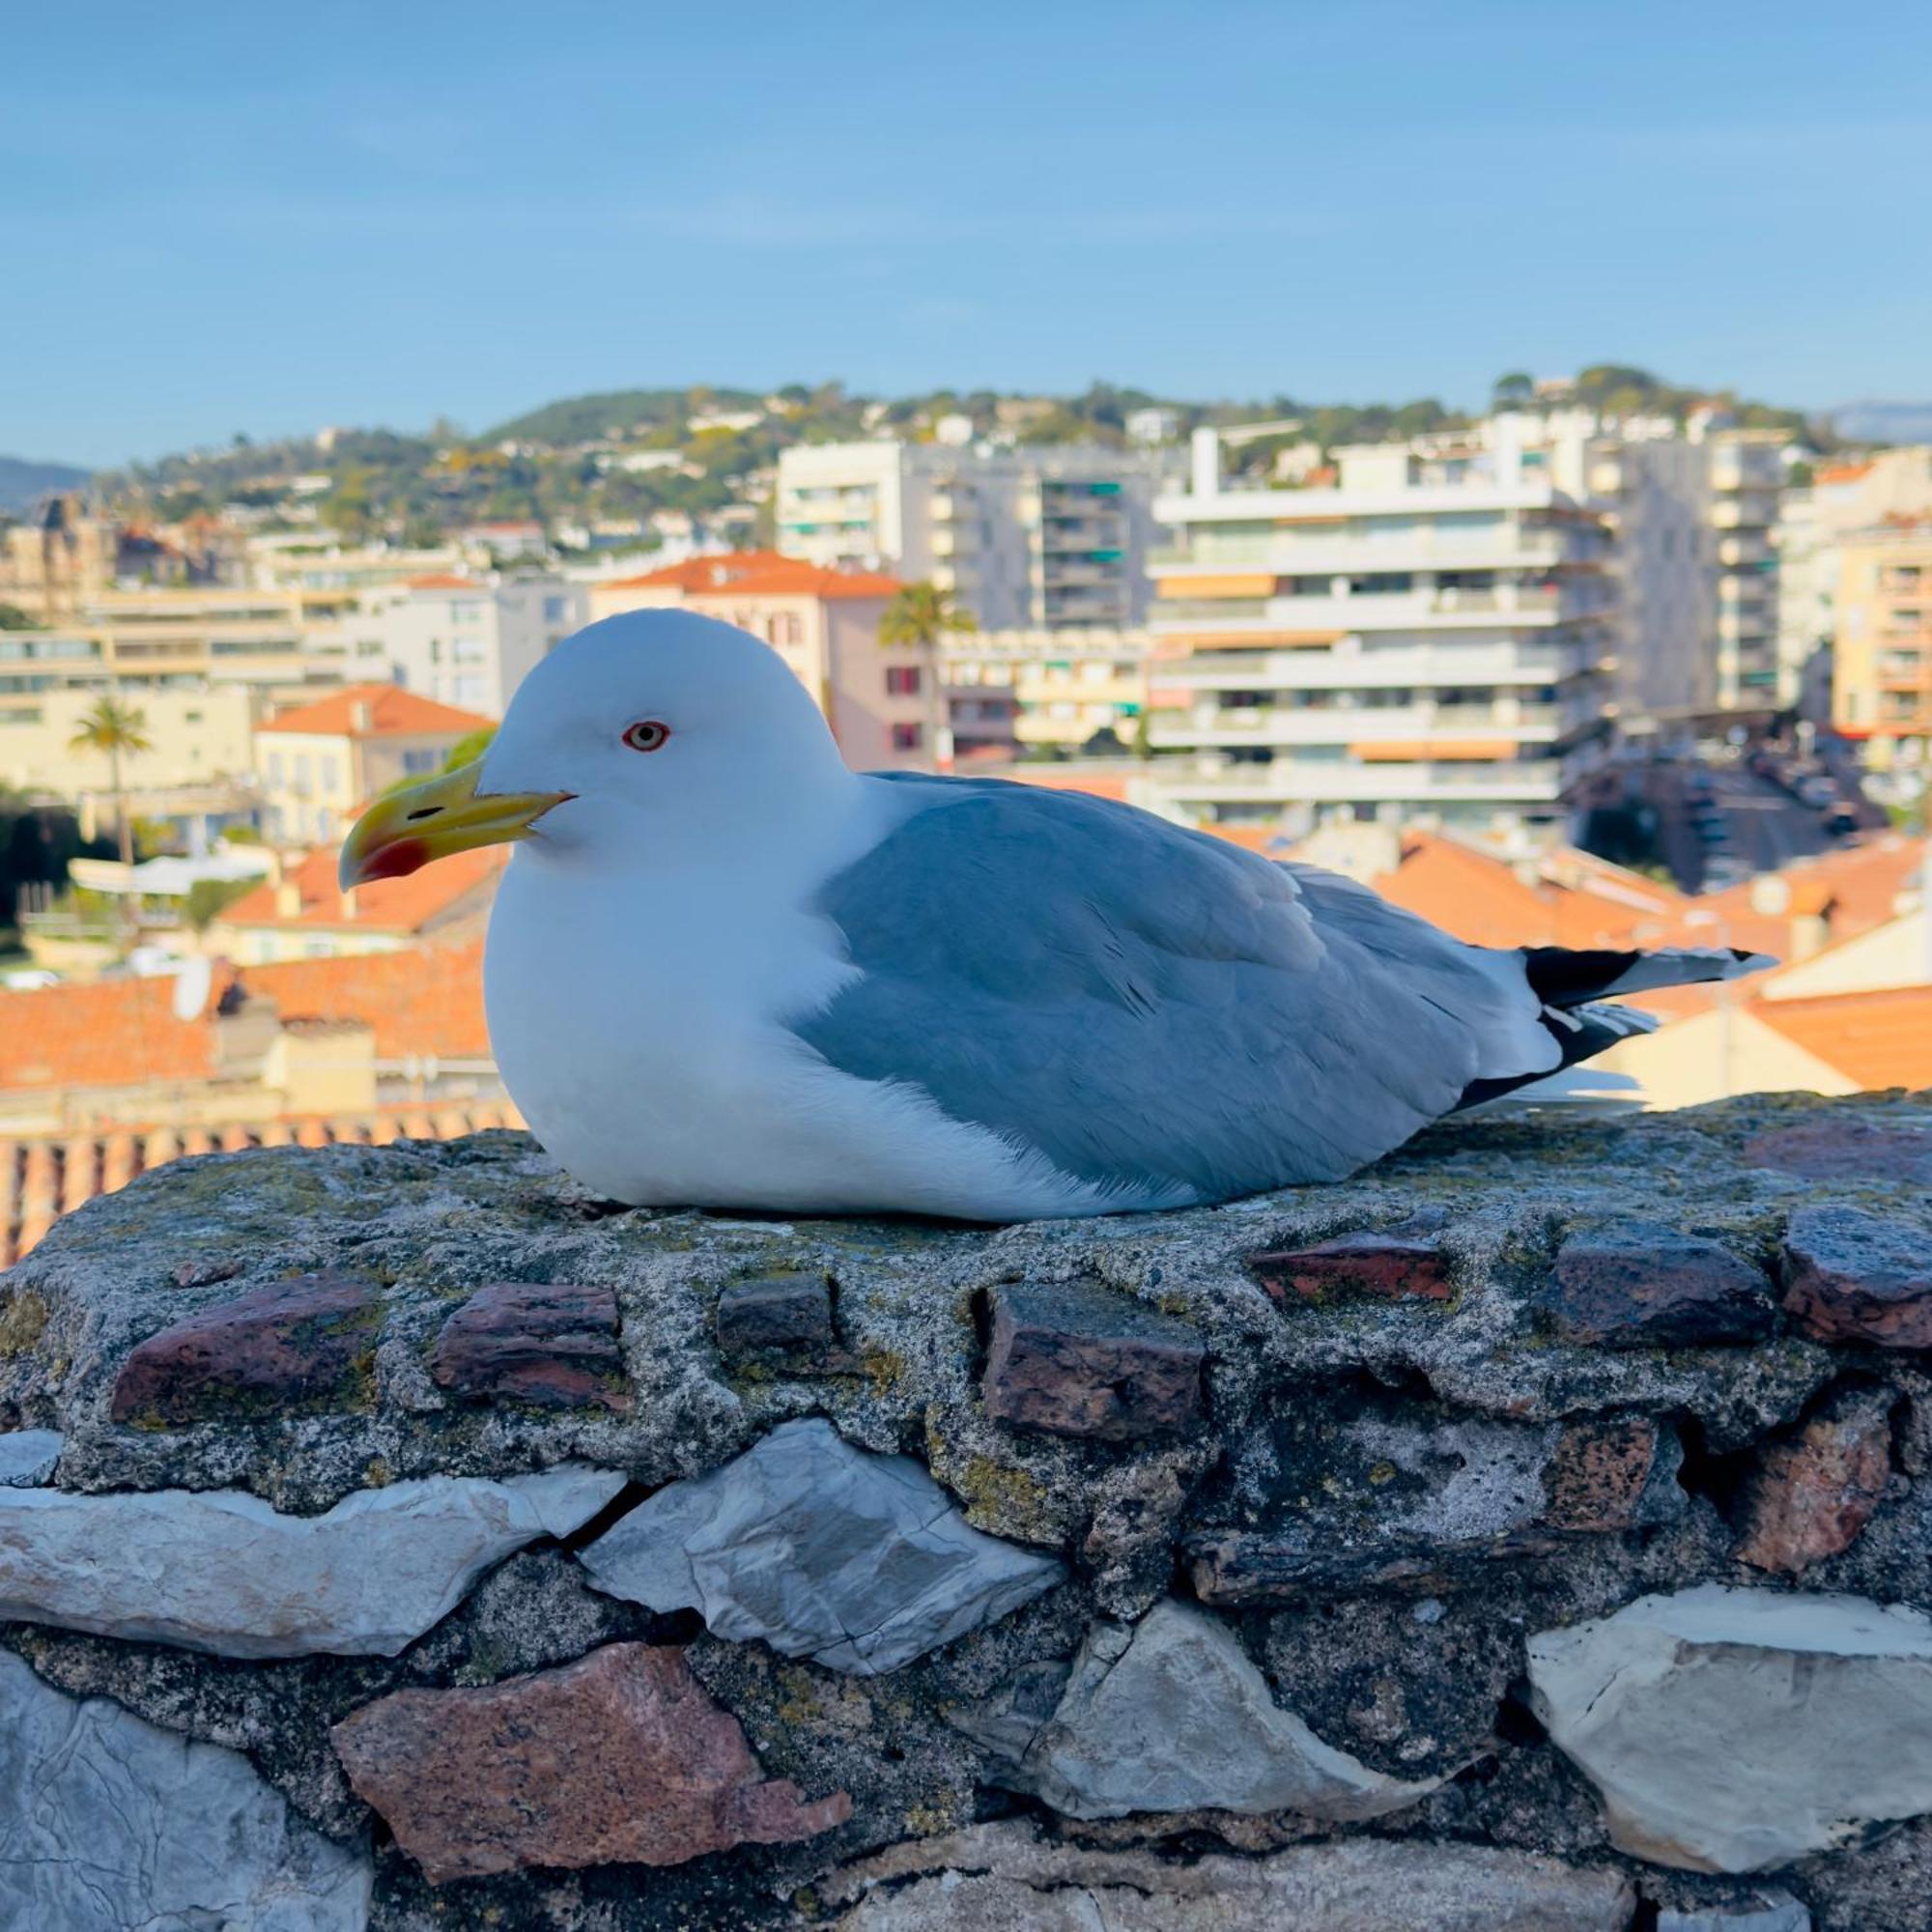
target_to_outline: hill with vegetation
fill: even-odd
[[[784,447],[894,433],[927,439],[944,416],[965,416],[977,434],[1029,445],[1088,441],[1122,447],[1135,411],[1167,410],[1177,439],[1200,425],[1263,419],[1285,426],[1278,435],[1242,442],[1233,460],[1263,476],[1282,443],[1310,440],[1323,448],[1465,426],[1469,418],[1433,398],[1355,405],[1277,396],[1206,402],[1095,382],[1074,396],[943,390],[893,398],[857,395],[838,384],[791,384],[770,391],[709,385],[610,391],[556,400],[470,435],[442,420],[418,433],[373,427],[260,443],[243,439],[95,477],[92,487],[105,503],[164,523],[239,511],[260,529],[319,527],[351,541],[375,537],[427,545],[477,522],[534,518],[549,527],[642,525],[657,511],[678,511],[701,518],[740,504],[763,506],[744,535],[767,541],[772,472]],[[1717,401],[1747,425],[1781,427],[1817,441],[1825,434],[1799,412],[1665,382],[1638,368],[1605,363],[1581,371],[1565,397],[1613,414],[1685,414],[1700,404]],[[1516,373],[1495,384],[1497,403],[1538,400],[1538,384]]]

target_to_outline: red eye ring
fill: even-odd
[[[668,740],[670,734],[668,726],[658,721],[646,720],[631,724],[622,734],[622,741],[630,749],[640,752],[653,752],[661,748]]]

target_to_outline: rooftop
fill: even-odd
[[[701,555],[636,577],[617,580],[599,587],[610,589],[661,588],[681,590],[687,596],[721,595],[809,595],[827,599],[894,597],[902,586],[898,579],[877,572],[843,572],[767,551],[753,551],[724,554]]]
[[[492,726],[494,720],[415,695],[388,682],[371,682],[346,687],[313,702],[287,709],[258,727],[259,731],[342,737],[358,740],[387,737],[460,736]]]
[[[285,909],[283,889],[267,881],[222,910],[221,925],[348,929],[414,935],[493,888],[505,857],[500,847],[463,852],[405,877],[376,881],[346,895],[338,888],[335,847],[316,847],[284,872],[283,885],[295,887],[298,901],[293,910]]]
[[[217,972],[206,1013],[185,1021],[174,1013],[175,982],[167,978],[128,979],[0,994],[0,1092],[135,1088],[153,1083],[210,1080],[217,1073],[217,1037],[213,1002],[239,978],[247,992],[273,998],[284,1019],[355,1020],[372,1028],[377,1058],[488,1059],[490,1050],[481,992],[481,937],[463,942],[383,953],[292,961]]]

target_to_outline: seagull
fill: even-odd
[[[484,987],[491,1040],[506,1088],[543,1147],[584,1185],[627,1205],[796,1213],[904,1212],[991,1222],[1176,1208],[1349,1177],[1443,1116],[1543,1078],[1655,1023],[1604,998],[1740,974],[1771,961],[1727,950],[1650,952],[1472,947],[1328,871],[1273,861],[1121,803],[1008,781],[848,770],[814,698],[776,653],[741,629],[686,611],[647,610],[598,621],[565,640],[525,678],[482,758],[381,799],[354,826],[340,856],[343,887],[404,875],[446,854],[514,841],[488,929]]]

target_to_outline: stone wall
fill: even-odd
[[[1205,1211],[1000,1229],[631,1213],[583,1195],[519,1137],[217,1155],[164,1168],[69,1218],[0,1288],[0,1925],[148,1932],[825,1926],[1488,1932],[1502,1928],[1923,1932],[1932,1883],[1932,1103],[1762,1100],[1634,1122],[1495,1117],[1438,1131],[1363,1179]]]

